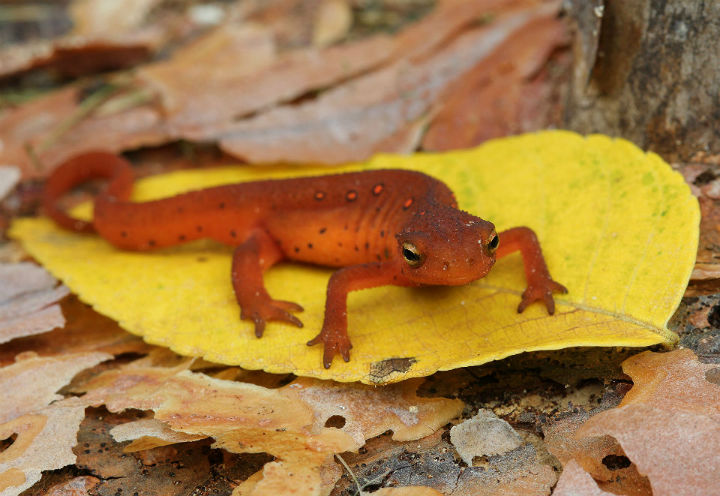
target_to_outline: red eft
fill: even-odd
[[[380,170],[234,184],[193,191],[163,199],[139,203],[129,202],[133,181],[132,166],[124,159],[108,152],[90,152],[70,158],[53,172],[46,184],[43,203],[45,211],[58,225],[76,232],[96,232],[116,247],[127,250],[150,250],[206,238],[234,246],[231,280],[241,311],[241,318],[253,321],[257,338],[262,336],[267,321],[282,321],[302,327],[302,323],[293,313],[303,309],[294,302],[274,300],[264,286],[263,273],[283,259],[339,268],[329,279],[323,327],[307,345],[324,344],[323,365],[328,369],[337,353],[348,362],[352,345],[347,333],[347,294],[352,291],[381,286],[462,285],[486,276],[498,258],[519,250],[522,254],[527,284],[517,311],[521,312],[532,302],[542,301],[550,314],[554,313],[553,291],[567,293],[567,288],[551,279],[536,234],[527,227],[514,227],[498,234],[492,223],[458,209],[452,190],[440,181],[422,173],[404,170]],[[69,217],[58,205],[60,197],[75,185],[96,177],[110,180],[104,191],[95,198],[92,223]]]

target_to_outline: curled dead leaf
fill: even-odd
[[[57,284],[57,280],[44,269],[34,264],[27,262],[13,264],[0,264],[0,344],[17,338],[46,332],[58,327],[62,327],[65,323],[60,306],[55,303],[69,293],[68,288]]]

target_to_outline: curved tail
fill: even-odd
[[[85,221],[71,217],[59,205],[60,198],[72,188],[82,183],[94,179],[103,178],[110,179],[109,183],[98,197],[107,200],[125,201],[129,199],[133,183],[133,172],[130,163],[126,160],[110,152],[98,151],[92,151],[75,156],[67,160],[52,172],[45,185],[43,196],[43,207],[47,215],[63,228],[77,232],[91,233],[96,231],[92,221]]]

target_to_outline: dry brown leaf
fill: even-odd
[[[0,343],[6,342],[16,338],[47,332],[54,328],[63,326],[65,322],[59,305],[54,304],[69,293],[68,288],[57,284],[57,280],[41,267],[28,262],[13,264],[0,264]]]
[[[160,113],[150,104],[137,106],[109,115],[90,115],[67,129],[63,129],[67,122],[79,113],[82,97],[82,88],[68,87],[38,98],[0,116],[0,163],[18,166],[24,178],[43,178],[56,165],[72,155],[92,149],[104,149],[117,152],[142,146],[165,143],[169,138]]]
[[[563,471],[553,492],[553,496],[609,496],[615,494],[601,490],[588,473],[584,471],[576,461],[572,460],[563,466]]]
[[[278,389],[268,389],[255,385],[221,380],[185,370],[190,362],[186,361],[173,368],[151,367],[145,359],[123,368],[106,372],[94,378],[82,388],[89,392],[81,399],[88,405],[105,404],[109,410],[115,412],[130,408],[155,411],[155,421],[161,421],[175,431],[197,436],[209,436],[215,439],[215,446],[237,453],[268,453],[276,457],[276,461],[265,466],[263,473],[244,484],[241,494],[283,494],[281,488],[298,487],[296,480],[302,480],[303,494],[317,494],[320,488],[332,486],[341,473],[331,459],[335,453],[358,450],[367,438],[393,428],[398,439],[414,439],[430,433],[458,414],[463,404],[456,400],[419,398],[415,394],[419,381],[378,389],[355,384],[335,384],[304,378]],[[340,411],[345,421],[342,428],[326,427],[325,422]],[[295,479],[286,479],[290,472]]]
[[[126,452],[131,452],[151,449],[157,447],[178,443],[195,441],[205,438],[206,436],[189,435],[181,432],[174,431],[167,426],[167,424],[155,419],[143,419],[138,421],[128,422],[114,427],[109,431],[116,442],[133,441],[123,449]]]
[[[311,48],[289,52],[278,57],[276,61],[261,71],[228,78],[208,92],[196,87],[191,93],[176,98],[183,103],[180,108],[170,110],[167,121],[175,133],[191,139],[214,139],[219,129],[236,118],[267,108],[279,102],[291,100],[317,88],[326,87],[371,69],[387,59],[392,43],[388,37],[380,36],[347,44],[321,49]],[[180,69],[173,77],[183,77],[185,69]],[[235,62],[231,59],[226,59],[218,71],[228,64]],[[176,61],[182,66],[185,61]]]
[[[113,0],[74,0],[69,8],[74,27],[72,33],[56,39],[48,39],[35,40],[19,45],[10,45],[0,50],[0,77],[10,76],[21,72],[44,67],[51,67],[63,74],[75,76],[93,72],[131,66],[145,59],[163,40],[163,29],[157,26],[142,28],[149,10],[158,3],[158,0],[136,0],[121,2]]]
[[[50,356],[99,351],[114,355],[126,353],[145,353],[153,348],[141,339],[122,330],[116,322],[97,313],[74,297],[63,299],[61,307],[66,319],[65,326],[52,331],[17,339],[3,345],[0,349],[0,367],[13,363],[16,355],[27,352],[32,352],[42,356]]]
[[[42,176],[45,171],[37,170],[26,149],[26,144],[31,145],[40,141],[41,137],[47,134],[76,109],[79,96],[78,90],[74,88],[66,88],[37,98],[21,106],[0,115],[0,160],[0,164],[7,165],[13,165],[19,167],[24,177],[35,177]]]
[[[389,430],[393,431],[393,440],[400,441],[414,440],[430,435],[460,413],[463,407],[463,401],[456,400],[417,397],[416,392],[423,380],[410,380],[380,388],[375,388],[360,384],[352,383],[347,384],[304,378],[300,378],[284,388],[293,390],[302,400],[313,408],[316,428],[323,426],[331,419],[339,420],[341,416],[342,430],[350,435],[360,447],[369,439]]]
[[[42,358],[29,353],[18,357],[16,363],[0,369],[0,391],[3,391],[3,408],[0,412],[0,423],[9,421],[17,417],[45,407],[55,401],[63,398],[55,392],[64,386],[79,372],[111,358],[107,353],[87,353],[67,354],[57,357]]]
[[[412,150],[404,148],[381,148],[385,146],[402,144],[403,140],[387,140],[415,124],[431,110],[434,102],[444,88],[469,69],[492,54],[505,41],[521,32],[534,20],[554,16],[557,10],[555,3],[538,6],[504,14],[488,26],[465,32],[432,56],[414,62],[404,59],[386,68],[355,79],[326,92],[314,100],[303,104],[279,107],[249,119],[225,126],[219,134],[221,149],[250,162],[269,163],[283,161],[319,163],[338,163],[364,160],[379,152],[407,153]]]
[[[43,471],[57,469],[75,463],[76,457],[71,448],[76,444],[76,437],[80,423],[84,417],[85,406],[74,398],[54,403],[49,407],[19,416],[0,424],[0,439],[6,439],[14,435],[17,436],[12,445],[0,453],[0,495],[5,496],[17,495],[40,480]]]
[[[14,442],[0,454],[0,494],[7,496],[18,494],[32,485],[40,479],[42,471],[56,469],[75,462],[75,456],[72,451],[80,423],[84,417],[85,405],[75,398],[65,399],[54,393],[69,382],[76,373],[113,357],[103,353],[67,354],[61,357],[43,358],[29,355],[18,357],[17,363],[0,369],[0,389],[3,393],[3,407],[0,411],[0,440],[16,435]]]
[[[268,66],[276,57],[276,51],[271,32],[265,28],[254,24],[241,25],[227,24],[221,26],[187,46],[177,50],[169,61],[159,62],[140,68],[138,72],[139,78],[160,95],[164,111],[171,115],[181,112],[199,111],[204,113],[206,105],[218,102],[218,97],[229,96],[235,86],[244,78]],[[213,118],[209,116],[199,116],[198,119]]]
[[[651,492],[648,479],[637,472],[637,467],[633,464],[622,466],[607,467],[603,462],[607,456],[617,460],[624,459],[625,453],[615,439],[607,435],[595,437],[580,438],[575,434],[585,422],[589,419],[591,415],[581,412],[573,415],[554,420],[543,427],[544,440],[549,452],[553,454],[564,466],[573,461],[577,463],[595,479],[603,488],[618,494],[626,494],[635,496],[650,495]]]
[[[227,86],[206,92],[200,88],[182,98],[185,107],[169,116],[174,131],[189,139],[217,139],[237,117],[268,108],[276,103],[291,100],[316,89],[323,89],[368,71],[396,59],[410,59],[425,55],[449,37],[475,21],[480,14],[519,2],[511,0],[487,0],[480,2],[466,2],[462,0],[447,0],[440,3],[437,9],[421,21],[411,26],[395,37],[379,36],[324,49],[311,48],[291,51],[283,55],[265,70],[253,75],[226,81]],[[217,61],[218,70],[232,64],[232,60]],[[176,60],[178,71],[174,77],[181,77],[183,60]],[[233,69],[227,68],[231,74]]]
[[[619,442],[628,458],[637,466],[639,472],[647,476],[655,496],[678,494],[679,487],[685,494],[710,495],[720,486],[720,413],[720,386],[705,379],[710,370],[717,369],[717,365],[700,363],[690,350],[682,349],[668,353],[643,352],[623,362],[623,370],[632,377],[634,385],[617,408],[602,412],[588,420],[577,432],[576,437],[612,435]]]
[[[510,37],[492,54],[469,71],[448,87],[436,104],[439,110],[423,139],[422,145],[424,150],[441,151],[472,147],[488,139],[533,130],[524,125],[522,111],[526,101],[538,98],[537,91],[531,91],[531,78],[544,64],[552,51],[567,41],[566,27],[562,20],[552,16],[536,18]]]

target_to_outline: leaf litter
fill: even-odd
[[[169,394],[164,397],[160,389],[150,392],[133,391],[132,399],[154,412],[155,417],[136,420],[128,416],[126,422],[112,431],[118,438],[130,441],[126,448],[142,450],[135,452],[147,467],[154,465],[157,456],[163,456],[161,450],[170,450],[180,442],[193,446],[205,442],[189,440],[209,435],[203,431],[212,431],[228,449],[239,439],[252,439],[251,433],[234,434],[227,420],[228,413],[221,404],[218,408],[221,422],[219,429],[214,429],[193,418],[195,411],[181,411],[176,425],[169,417],[186,400],[176,388],[190,384],[195,392],[215,389],[218,384],[225,385],[225,381],[214,379],[198,372],[188,372],[188,366],[192,369],[210,367],[215,376],[273,384],[258,390],[266,394],[270,391],[290,391],[289,386],[305,383],[304,390],[312,392],[303,400],[297,398],[302,393],[294,392],[287,395],[303,405],[301,409],[307,417],[308,408],[312,413],[312,427],[302,433],[308,439],[329,441],[324,445],[310,447],[320,453],[330,453],[329,448],[340,449],[344,443],[355,446],[365,441],[363,437],[373,435],[385,426],[394,430],[395,434],[418,415],[414,404],[428,399],[413,397],[415,386],[407,386],[405,394],[399,385],[388,388],[371,389],[361,386],[354,390],[348,386],[300,378],[289,385],[282,386],[284,377],[252,372],[239,372],[235,369],[207,363],[188,365],[180,359],[172,359],[166,356],[153,362],[139,362],[124,367],[145,370],[161,369],[160,365],[173,368],[173,375],[146,373],[146,377],[140,377],[140,381],[156,379],[158,384],[174,383]],[[134,95],[137,90],[141,96],[146,89],[139,78],[126,90],[119,92],[84,118],[76,122],[36,157],[28,156],[26,144],[31,144],[31,148],[41,148],[48,135],[57,134],[57,128],[74,115],[88,92],[88,88],[62,90],[0,115],[0,126],[3,132],[3,143],[0,149],[0,162],[21,165],[25,177],[32,175],[42,177],[46,172],[45,166],[51,166],[64,157],[84,148],[86,143],[101,144],[118,151],[131,149],[148,144],[162,143],[176,137],[165,125],[163,107],[170,104],[141,97],[138,105],[128,107],[123,98]],[[446,417],[430,415],[427,425],[420,423],[414,435],[426,435],[412,447],[408,444],[395,444],[386,454],[392,451],[398,459],[411,460],[413,456],[426,457],[428,469],[436,464],[454,477],[453,485],[440,486],[441,472],[427,472],[430,476],[412,480],[413,473],[422,472],[417,466],[407,465],[400,471],[391,472],[391,478],[385,481],[392,484],[393,480],[416,486],[405,488],[382,488],[377,494],[439,494],[430,488],[418,488],[417,484],[427,485],[436,482],[436,489],[444,494],[548,494],[557,478],[546,460],[542,460],[524,443],[519,449],[528,456],[521,462],[519,457],[514,458],[516,465],[499,463],[507,457],[490,456],[485,465],[477,467],[467,467],[464,471],[452,472],[459,467],[453,457],[453,447],[440,441],[441,430],[427,436]],[[29,401],[26,407],[21,406],[26,399],[14,399],[8,406],[19,405],[13,412],[35,407],[34,413],[19,417],[25,419],[4,424],[1,439],[10,431],[10,449],[7,440],[3,442],[0,454],[0,466],[10,468],[0,476],[0,494],[15,494],[22,487],[27,487],[40,477],[40,471],[57,467],[74,461],[74,455],[68,451],[75,442],[75,433],[86,406],[75,397],[62,398],[49,389],[64,381],[58,379],[39,395],[36,403]],[[18,352],[36,349],[43,354],[57,353],[62,356],[39,358],[27,353],[18,357],[17,365],[25,361],[62,359],[69,353],[75,353],[72,357],[105,356],[101,354],[77,353],[81,351],[102,350],[113,354],[132,353],[146,354],[151,348],[137,339],[124,334],[107,319],[102,318],[75,300],[63,303],[63,308],[71,310],[68,329],[61,329],[43,334],[14,340],[0,348],[0,363],[8,365]],[[629,450],[608,435],[598,436],[593,435],[575,442],[564,455],[559,451],[554,451],[566,467],[556,491],[560,494],[563,489],[563,477],[572,476],[584,482],[589,492],[597,487],[587,472],[604,487],[605,480],[623,471],[635,470],[635,479],[624,473],[625,491],[629,494],[648,494],[649,482],[636,472],[636,458],[642,450]],[[311,457],[311,464],[303,466],[296,463],[303,449],[290,442],[291,453],[286,460],[280,455],[277,460],[267,463],[264,470],[260,471],[238,487],[236,494],[274,494],[295,490],[302,485],[304,490],[321,488],[322,493],[328,492],[339,475],[339,467],[331,458]],[[477,29],[477,25],[492,21],[492,15],[484,17],[474,15],[467,17],[459,10],[455,10],[457,17],[466,19],[447,30],[448,23],[442,22],[421,24],[424,28],[415,30],[414,39],[408,33],[405,47],[398,47],[391,57],[366,70],[362,69],[348,81],[341,79],[332,84],[348,85],[356,78],[366,77],[365,73],[383,69],[397,63],[403,57],[422,63],[470,28]],[[441,93],[421,118],[413,120],[383,141],[378,149],[411,150],[422,137],[423,127],[434,122],[440,123],[445,116],[441,111],[455,105],[463,107],[445,96],[456,94],[458,86],[449,83],[446,90]],[[76,477],[53,487],[49,494],[82,494],[100,482],[97,477]],[[550,445],[560,442],[570,443],[588,417],[581,415],[573,419],[571,428],[553,435],[548,434],[546,439]],[[386,419],[372,418],[373,408],[361,408],[366,398],[374,396],[375,392],[389,390],[385,403],[378,405]],[[526,84],[537,65],[529,54],[527,70],[512,74],[520,84]],[[662,494],[663,484],[668,484],[673,473],[661,478],[655,470],[649,477],[658,493]],[[308,96],[315,98],[314,92],[318,91],[321,98],[329,88],[319,87],[307,87],[299,92],[302,101]],[[486,69],[490,73],[503,73],[502,68],[492,68],[492,55],[478,65],[485,69],[476,69],[476,74]],[[294,28],[289,26],[286,37],[286,41],[303,39],[301,45],[312,39],[312,32],[301,33],[298,38],[290,32]],[[29,372],[22,381],[13,383],[23,389],[28,383],[33,387],[39,379]],[[93,380],[105,376],[96,368],[94,372],[82,380],[80,384],[94,384]],[[258,109],[261,114],[293,97],[287,96]],[[349,412],[338,408],[338,398],[357,405]],[[203,415],[208,413],[208,407],[192,399],[190,405]],[[432,16],[442,16],[453,10],[443,10],[452,2],[440,2],[440,7]],[[67,427],[58,431],[55,438],[47,435],[49,429],[54,427],[53,421]],[[117,377],[118,381],[132,381],[139,378],[135,371],[120,378],[121,374]],[[126,481],[121,478],[101,481],[104,487],[110,487],[113,482],[123,485]],[[716,368],[704,369],[707,381],[717,377]],[[270,442],[251,445],[254,449],[263,449],[277,446]],[[98,138],[98,130],[104,127],[116,130]],[[11,376],[13,370],[19,373],[17,368],[7,372],[13,365],[0,369],[0,374]],[[371,445],[382,444],[387,436],[371,438]],[[513,2],[487,2],[484,7],[508,5]],[[628,469],[618,468],[628,456],[632,463]],[[606,466],[608,453],[612,455],[617,465]],[[511,108],[505,115],[511,116],[525,111]],[[490,84],[485,93],[491,95],[497,85]],[[451,402],[446,402],[441,410],[456,408]],[[112,374],[114,370],[126,370],[116,363],[113,369],[104,374]],[[120,469],[110,476],[122,477],[126,472]],[[666,378],[670,383],[681,378],[681,374]],[[222,38],[225,25],[217,29],[217,37]],[[646,466],[655,461],[650,457],[651,462],[638,461],[638,466]],[[226,103],[234,97],[230,94],[219,99]],[[542,59],[543,48],[538,45],[536,55]],[[335,428],[336,438],[323,434]],[[576,466],[575,457],[584,460],[582,467]],[[97,461],[92,455],[85,455],[84,461]],[[424,452],[420,449],[421,445],[435,447]],[[475,3],[463,2],[471,9],[477,8]],[[399,407],[392,404],[392,397],[400,400]],[[471,70],[460,76],[461,80],[470,76]],[[363,457],[362,453],[342,456]],[[481,128],[471,139],[483,134]],[[164,98],[163,89],[158,89],[158,95]],[[309,50],[321,51],[317,44]],[[241,385],[239,389],[247,393],[246,385]],[[508,452],[513,456],[518,454],[518,449]],[[92,463],[82,468],[94,470]],[[281,52],[288,48],[279,42]],[[287,56],[286,51],[272,56]],[[185,430],[204,432],[186,434]],[[27,391],[32,395],[35,390],[31,386]],[[44,430],[40,430],[42,422],[47,422]],[[2,484],[20,484],[9,488]],[[361,471],[362,467],[354,466],[352,470]],[[441,460],[443,455],[449,457],[445,463]],[[418,47],[416,52],[410,51],[413,45]],[[458,134],[446,133],[454,139]],[[266,427],[254,425],[256,430]],[[189,94],[188,99],[194,98],[195,94]],[[673,431],[677,436],[686,434]],[[166,451],[173,458],[173,451]],[[50,400],[50,406],[42,406]],[[173,424],[181,430],[173,430]],[[115,404],[121,408],[122,401]],[[462,7],[463,1],[455,4]],[[501,45],[505,51],[509,46]],[[660,482],[652,481],[655,476]],[[473,19],[468,26],[467,19]],[[602,424],[598,429],[608,427]],[[131,458],[131,465],[137,459]],[[481,465],[487,461],[481,458]],[[212,40],[212,32],[207,39]],[[29,438],[39,432],[34,439]],[[388,439],[388,443],[398,443]],[[224,401],[227,396],[220,395]],[[57,411],[49,412],[54,407]]]
[[[262,473],[240,485],[241,494],[282,494],[282,489],[305,487],[303,494],[316,494],[322,487],[331,488],[339,476],[339,470],[333,461],[333,454],[358,450],[367,439],[391,428],[399,439],[416,439],[431,433],[459,414],[464,404],[456,400],[420,398],[413,393],[420,383],[408,383],[377,391],[362,385],[342,385],[307,379],[300,379],[278,389],[268,389],[250,384],[217,379],[187,370],[189,361],[173,367],[148,366],[146,360],[104,372],[79,387],[88,393],[80,399],[84,404],[95,406],[103,404],[112,412],[118,412],[129,408],[154,411],[154,421],[161,422],[174,431],[192,436],[213,437],[215,446],[236,453],[269,453],[277,459],[265,465]],[[136,424],[128,430],[147,443],[150,437],[158,437],[157,446],[169,441],[164,434],[157,435],[157,428],[151,436]],[[326,427],[325,422],[340,411],[346,420],[343,427]]]
[[[41,477],[42,471],[57,469],[75,463],[76,459],[72,449],[75,445],[77,432],[85,412],[85,405],[76,398],[65,398],[55,392],[68,383],[77,373],[113,357],[104,353],[67,354],[61,357],[41,358],[29,353],[18,356],[15,363],[0,369],[0,389],[3,393],[3,407],[0,411],[0,439],[14,438],[11,444],[0,453],[0,495],[7,496],[19,493],[35,484]]]
[[[63,327],[65,322],[60,307],[56,302],[69,294],[68,288],[58,284],[57,280],[44,269],[34,264],[27,262],[11,264],[0,264],[0,344],[18,338],[46,332],[59,327]]]
[[[0,132],[9,137],[0,148],[0,162],[19,166],[25,177],[41,177],[68,156],[95,147],[120,152],[182,139],[220,142],[225,150],[251,161],[319,161],[331,163],[361,159],[379,151],[410,151],[418,145],[424,128],[439,108],[436,101],[444,88],[497,49],[498,37],[522,36],[523,29],[513,29],[518,23],[531,22],[531,17],[554,17],[559,3],[536,0],[487,0],[475,2],[441,0],[430,14],[393,36],[378,34],[329,46],[278,47],[272,40],[272,30],[249,21],[221,24],[186,46],[180,46],[169,59],[138,67],[136,74],[102,79],[107,86],[123,82],[99,107],[82,109],[88,99],[78,87],[65,87],[0,115]],[[292,134],[309,126],[316,147],[297,146],[295,156],[289,152],[297,143]],[[385,106],[403,111],[400,119],[382,111]],[[477,28],[477,18],[493,19]],[[202,67],[196,62],[202,56]]]

